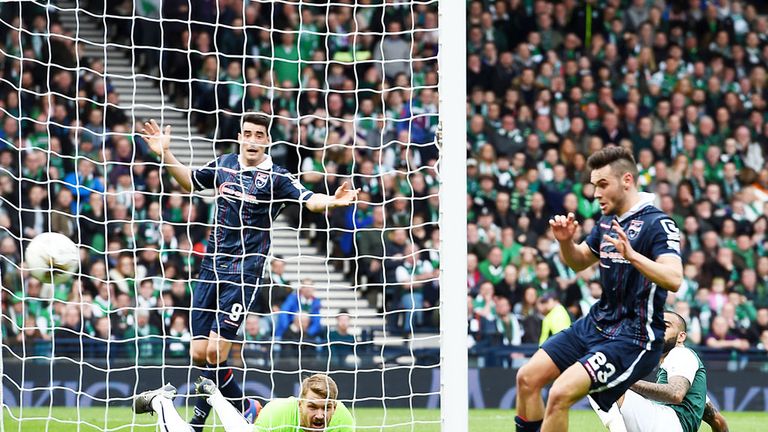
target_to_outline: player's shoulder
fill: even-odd
[[[684,365],[697,366],[698,364],[698,358],[695,352],[690,348],[683,346],[679,346],[672,349],[666,356],[661,365],[662,368],[666,368],[672,366]]]
[[[272,172],[283,175],[287,175],[290,176],[291,174],[289,170],[284,167],[281,166],[273,163],[271,167]]]
[[[277,398],[273,399],[266,403],[262,410],[262,413],[278,413],[285,412],[294,411],[298,405],[298,399],[293,396],[285,398]]]
[[[646,226],[651,230],[662,230],[669,234],[674,234],[680,232],[676,222],[671,217],[661,210],[653,205],[649,205],[641,212],[635,220],[639,223]]]
[[[351,411],[347,408],[343,402],[337,400],[337,405],[333,416],[331,420],[330,426],[338,428],[346,426],[351,427],[355,427],[355,421]]]
[[[238,155],[234,153],[226,153],[216,157],[208,162],[207,165],[209,167],[235,169],[238,164]]]

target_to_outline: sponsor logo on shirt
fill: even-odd
[[[243,185],[237,183],[231,182],[223,182],[219,187],[219,194],[226,199],[232,201],[237,201],[237,200],[255,204],[260,202],[255,196],[250,194],[244,191]]]
[[[600,259],[610,260],[612,263],[629,264],[630,262],[624,258],[622,254],[617,251],[613,245],[609,242],[606,241],[601,243],[600,248]]]

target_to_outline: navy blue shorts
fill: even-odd
[[[191,329],[193,338],[198,337],[207,337],[212,330],[226,339],[236,340],[238,330],[245,319],[246,313],[252,311],[256,304],[255,300],[259,279],[256,275],[259,271],[252,274],[219,274],[207,269],[202,269],[192,293]]]
[[[569,328],[553,336],[540,347],[549,355],[561,372],[577,362],[583,366],[591,378],[590,395],[605,412],[634,383],[650,374],[658,364],[662,354],[662,341],[656,341],[652,350],[647,350],[627,338],[620,337],[609,339],[599,333],[590,319],[586,317],[578,320]]]

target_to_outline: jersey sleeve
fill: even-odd
[[[655,260],[662,255],[671,255],[681,258],[680,247],[680,232],[675,222],[670,218],[665,216],[654,221],[652,225],[652,232],[650,250],[650,259]]]
[[[309,199],[314,194],[304,187],[299,180],[289,173],[280,173],[275,178],[274,197],[280,199],[288,199],[303,202]]]
[[[217,166],[219,165],[219,159],[214,159],[201,168],[192,171],[192,183],[193,189],[198,191],[213,188],[215,187]]]
[[[598,220],[593,228],[584,241],[595,256],[599,257],[600,246],[602,239],[602,233],[600,228],[601,220]]]
[[[698,361],[696,357],[689,349],[681,347],[677,347],[669,352],[661,367],[667,371],[667,380],[674,376],[681,376],[687,379],[692,385],[698,368]]]

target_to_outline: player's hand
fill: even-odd
[[[353,203],[357,198],[360,189],[350,189],[348,182],[344,182],[336,191],[334,195],[334,206],[347,206]]]
[[[617,220],[614,219],[612,223],[612,228],[617,234],[617,238],[613,238],[605,234],[603,238],[613,244],[616,249],[623,257],[629,261],[631,261],[635,253],[626,234],[621,227]]]
[[[144,127],[141,132],[151,151],[159,156],[163,155],[170,147],[171,135],[171,126],[166,124],[164,132],[153,118],[149,121],[144,123]]]
[[[575,215],[570,212],[567,216],[561,215],[557,215],[550,219],[549,224],[552,229],[554,237],[560,242],[570,241],[573,237],[578,227],[578,223],[575,219]]]

